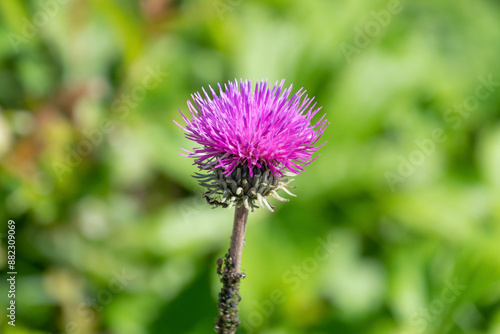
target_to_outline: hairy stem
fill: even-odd
[[[236,208],[230,246],[229,250],[224,259],[219,259],[218,264],[218,273],[220,276],[220,280],[223,286],[219,295],[219,301],[218,305],[219,311],[219,317],[217,318],[215,327],[218,334],[234,334],[240,323],[238,316],[238,304],[241,299],[239,292],[240,280],[246,276],[240,272],[242,251],[244,243],[244,236],[248,214],[248,210],[243,206]]]

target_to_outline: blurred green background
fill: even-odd
[[[322,137],[329,142],[320,150],[321,156],[295,181],[297,198],[288,203],[278,203],[275,214],[262,209],[250,214],[243,257],[247,278],[242,282],[241,333],[285,334],[368,333],[410,334],[415,333],[500,333],[500,6],[498,1],[361,1],[141,0],[53,0],[33,1],[1,0],[0,5],[0,287],[0,326],[4,333],[106,333],[129,334],[164,333],[212,333],[219,287],[215,261],[227,251],[234,210],[212,209],[201,199],[202,190],[190,175],[196,170],[191,160],[178,155],[180,147],[193,148],[172,120],[182,121],[177,108],[187,111],[186,99],[201,88],[239,78],[282,80],[314,95],[331,123]],[[16,221],[16,327],[7,325],[7,220]]]

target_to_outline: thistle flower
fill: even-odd
[[[316,123],[312,124],[312,119],[321,108],[315,108],[314,98],[304,97],[305,90],[301,89],[290,98],[292,86],[284,90],[284,80],[271,87],[264,79],[257,83],[252,92],[250,80],[240,80],[240,85],[236,80],[224,85],[224,90],[219,83],[219,95],[209,86],[211,97],[203,88],[204,98],[200,93],[192,94],[192,101],[187,102],[191,115],[191,120],[180,112],[187,126],[183,127],[177,123],[186,133],[186,138],[194,141],[201,146],[191,151],[183,149],[188,154],[181,154],[194,159],[201,172],[195,175],[201,185],[208,189],[203,195],[211,205],[227,207],[236,206],[230,247],[224,259],[219,259],[217,272],[223,286],[219,296],[219,312],[215,327],[217,334],[234,334],[239,325],[238,310],[240,280],[246,276],[240,272],[241,260],[248,210],[258,208],[256,202],[272,211],[273,207],[266,200],[266,196],[272,196],[282,201],[288,201],[278,195],[277,191],[281,189],[293,196],[287,189],[292,175],[299,174],[314,160],[313,155],[321,146],[315,146],[328,124],[324,114]]]
[[[284,80],[271,87],[264,79],[257,83],[252,92],[250,80],[240,80],[240,84],[236,81],[225,84],[223,88],[218,83],[219,95],[209,86],[211,96],[203,89],[204,97],[199,92],[191,95],[193,102],[187,102],[191,115],[191,120],[180,112],[187,126],[183,127],[177,123],[186,133],[186,138],[194,141],[201,146],[191,151],[183,149],[187,154],[182,155],[195,159],[194,163],[202,172],[195,175],[201,185],[207,188],[204,196],[210,204],[227,207],[244,205],[248,209],[258,208],[256,202],[272,211],[273,207],[265,200],[268,195],[282,201],[287,201],[276,193],[281,189],[293,196],[287,189],[292,175],[300,174],[317,156],[313,158],[313,154],[323,145],[315,146],[328,124],[324,114],[314,125],[310,121],[322,107],[316,108],[316,103],[306,95],[302,88],[289,99],[293,86],[283,89]]]

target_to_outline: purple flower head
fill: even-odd
[[[300,174],[308,164],[314,160],[312,156],[322,146],[315,146],[328,124],[324,114],[316,123],[312,124],[312,119],[321,108],[316,106],[314,99],[307,96],[302,88],[291,97],[292,85],[288,89],[283,88],[284,80],[270,87],[265,79],[257,83],[252,91],[250,80],[240,80],[240,85],[237,80],[230,81],[222,87],[218,83],[219,95],[209,86],[211,96],[203,89],[204,96],[199,93],[191,95],[194,104],[188,100],[187,104],[192,116],[191,120],[181,113],[187,127],[183,127],[177,123],[186,133],[186,138],[194,141],[201,146],[191,151],[182,149],[189,154],[183,156],[195,158],[195,163],[202,170],[222,170],[224,175],[228,176],[239,166],[247,166],[251,177],[256,167],[269,169],[273,176],[278,178],[282,176],[286,169],[294,174]]]

